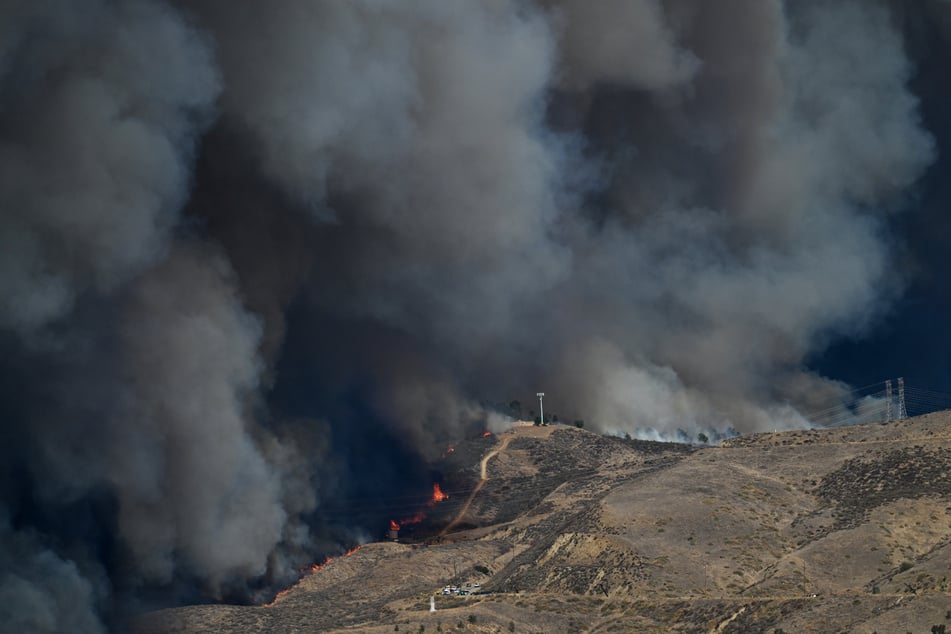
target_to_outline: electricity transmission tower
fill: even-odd
[[[892,387],[891,380],[885,380],[885,403],[886,407],[885,418],[886,422],[890,422],[892,419]]]

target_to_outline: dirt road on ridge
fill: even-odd
[[[480,481],[472,491],[464,504],[455,518],[438,534],[442,536],[457,526],[468,510],[473,500],[488,479],[487,472],[487,465],[490,460],[502,452],[508,445],[514,437],[512,434],[503,436],[499,445],[483,457],[480,464]]]

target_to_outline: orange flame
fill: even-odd
[[[455,450],[453,446],[449,446],[447,450],[448,452],[449,453],[453,453]]]
[[[283,590],[282,590],[277,593],[272,601],[262,606],[268,608],[273,606],[281,600],[289,593],[292,588],[296,586],[299,581],[294,584],[295,585]]]
[[[416,524],[421,522],[425,517],[425,513],[421,511],[411,517],[405,518],[400,520],[399,524],[404,526],[410,524]]]
[[[489,430],[483,432],[482,437],[488,437],[492,435],[492,434]]]
[[[316,563],[302,571],[301,577],[291,586],[278,592],[272,601],[263,605],[263,607],[272,607],[281,600],[294,588],[299,585],[304,576],[314,573],[322,569],[335,558],[327,556],[321,563]],[[358,545],[346,551],[342,557],[350,556],[362,548],[362,546]]]
[[[402,527],[422,522],[426,516],[426,512],[422,510],[410,517],[404,518],[398,521],[390,519],[390,530],[399,531]],[[449,498],[448,494],[444,493],[438,483],[433,483],[433,496],[426,504],[427,508],[432,508],[436,503],[441,502]]]

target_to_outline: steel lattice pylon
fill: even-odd
[[[891,380],[885,380],[885,406],[886,404],[885,419],[887,421],[891,421],[893,417],[892,398],[892,387]]]

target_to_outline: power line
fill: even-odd
[[[898,412],[898,420],[904,420],[907,416],[907,412],[905,402],[905,386],[903,377],[897,378],[898,384],[899,399]]]
[[[887,380],[851,390],[829,401],[827,406],[803,413],[804,417],[814,424],[822,426],[837,426],[881,421],[904,420],[911,416],[916,416],[951,408],[951,393],[905,385],[903,376],[894,381]],[[897,382],[897,390],[892,387]]]

